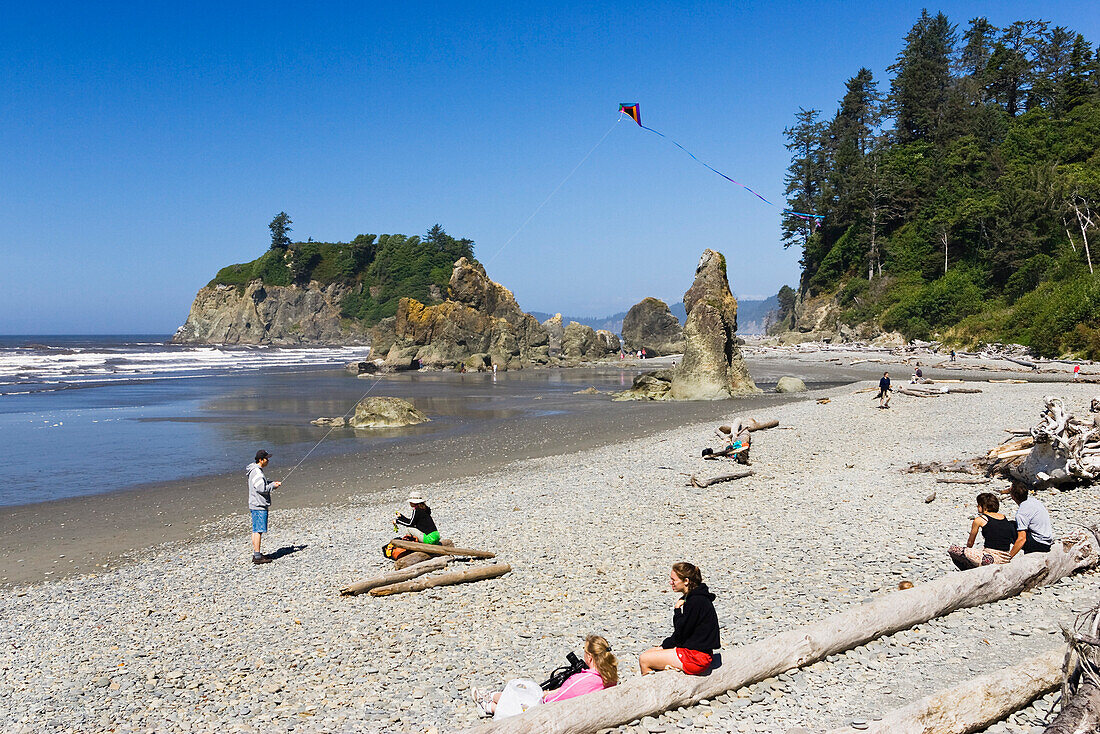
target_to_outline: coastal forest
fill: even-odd
[[[1022,343],[1039,356],[1077,355],[1100,359],[1100,252],[1096,252],[1100,197],[1100,54],[1082,34],[1039,20],[1020,20],[1002,29],[980,16],[959,27],[941,13],[922,12],[906,36],[884,85],[864,67],[849,79],[835,114],[801,108],[785,133],[792,156],[786,177],[788,209],[824,215],[820,222],[787,214],[782,223],[784,246],[800,248],[802,272],[797,294],[787,286],[779,293],[782,328],[797,328],[798,303],[814,298],[835,298],[842,325],[899,332],[907,338],[934,339],[961,346],[994,341]]]
[[[408,296],[427,304],[439,303],[444,297],[455,261],[463,257],[473,260],[473,240],[449,236],[437,223],[423,237],[398,234],[360,234],[349,242],[292,242],[289,236],[291,220],[285,212],[280,212],[269,226],[272,232],[271,246],[262,256],[250,262],[222,267],[208,286],[235,286],[242,289],[254,279],[271,286],[304,285],[314,281],[323,286],[335,283],[346,285],[350,290],[340,301],[343,316],[370,325],[396,313],[399,299]]]

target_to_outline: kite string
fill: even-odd
[[[509,245],[560,189],[576,172],[605,140],[623,117],[621,110],[619,116],[598,141],[557,185],[516,230],[484,264],[488,265]]]
[[[699,164],[728,181],[744,189],[766,203],[775,208],[775,204],[751,188],[737,181],[700,159],[674,139],[656,130],[637,122],[638,126],[667,140],[688,155]],[[807,214],[784,209],[782,213],[809,220],[819,221],[825,217],[821,215]],[[623,114],[620,110],[620,119]]]
[[[322,437],[287,473],[281,481],[285,482],[290,476],[306,459],[317,448],[323,443],[337,426],[334,422],[329,430]],[[346,419],[348,415],[352,413],[360,402],[368,396],[381,381],[383,377],[379,376],[363,395],[356,402],[342,417]]]

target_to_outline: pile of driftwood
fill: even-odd
[[[341,590],[341,595],[350,596],[368,593],[372,596],[385,596],[500,577],[511,571],[511,565],[504,563],[483,566],[424,578],[418,578],[435,571],[444,570],[450,562],[460,558],[496,558],[493,552],[473,549],[455,548],[451,541],[443,541],[438,545],[430,545],[413,541],[393,540],[392,545],[411,551],[395,561],[395,570],[349,586]]]
[[[1046,730],[1045,734],[1071,734],[1100,731],[1100,603],[1078,617],[1074,629],[1063,628],[1068,648],[1064,656],[1061,705],[1060,713]]]
[[[1047,396],[1038,423],[1027,431],[1011,431],[1020,438],[1010,439],[988,453],[990,464],[988,471],[1021,481],[1030,486],[1038,488],[1092,483],[1100,476],[1100,398],[1093,399],[1090,410],[1093,415],[1086,419],[1076,417],[1067,411],[1061,399]]]

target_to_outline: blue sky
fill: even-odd
[[[193,295],[222,265],[253,259],[269,245],[268,221],[282,209],[292,214],[296,239],[348,240],[360,233],[422,233],[438,221],[453,235],[472,238],[492,277],[510,287],[527,310],[598,316],[625,309],[648,294],[677,302],[689,285],[699,253],[707,246],[726,253],[732,287],[742,296],[768,295],[798,279],[797,252],[780,247],[778,211],[713,175],[655,136],[623,120],[506,248],[500,247],[616,121],[618,102],[640,102],[644,122],[676,138],[704,160],[780,203],[787,157],[782,132],[800,106],[834,111],[846,79],[867,65],[887,89],[886,71],[924,4],[918,2],[772,3],[372,3],[264,4],[23,3],[6,6],[0,41],[0,333],[169,333],[185,319]],[[980,14],[997,24],[1038,16],[1035,3],[950,2],[927,6],[961,25]],[[1094,2],[1063,1],[1043,7],[1041,17],[1100,40],[1100,17]]]

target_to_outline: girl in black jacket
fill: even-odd
[[[717,615],[713,605],[714,596],[703,583],[700,570],[690,563],[680,562],[673,565],[670,575],[670,587],[684,595],[676,602],[673,619],[674,632],[661,645],[645,651],[639,658],[640,668],[643,675],[654,671],[673,669],[692,675],[700,675],[708,670],[712,662],[712,651],[720,647],[719,628]]]

